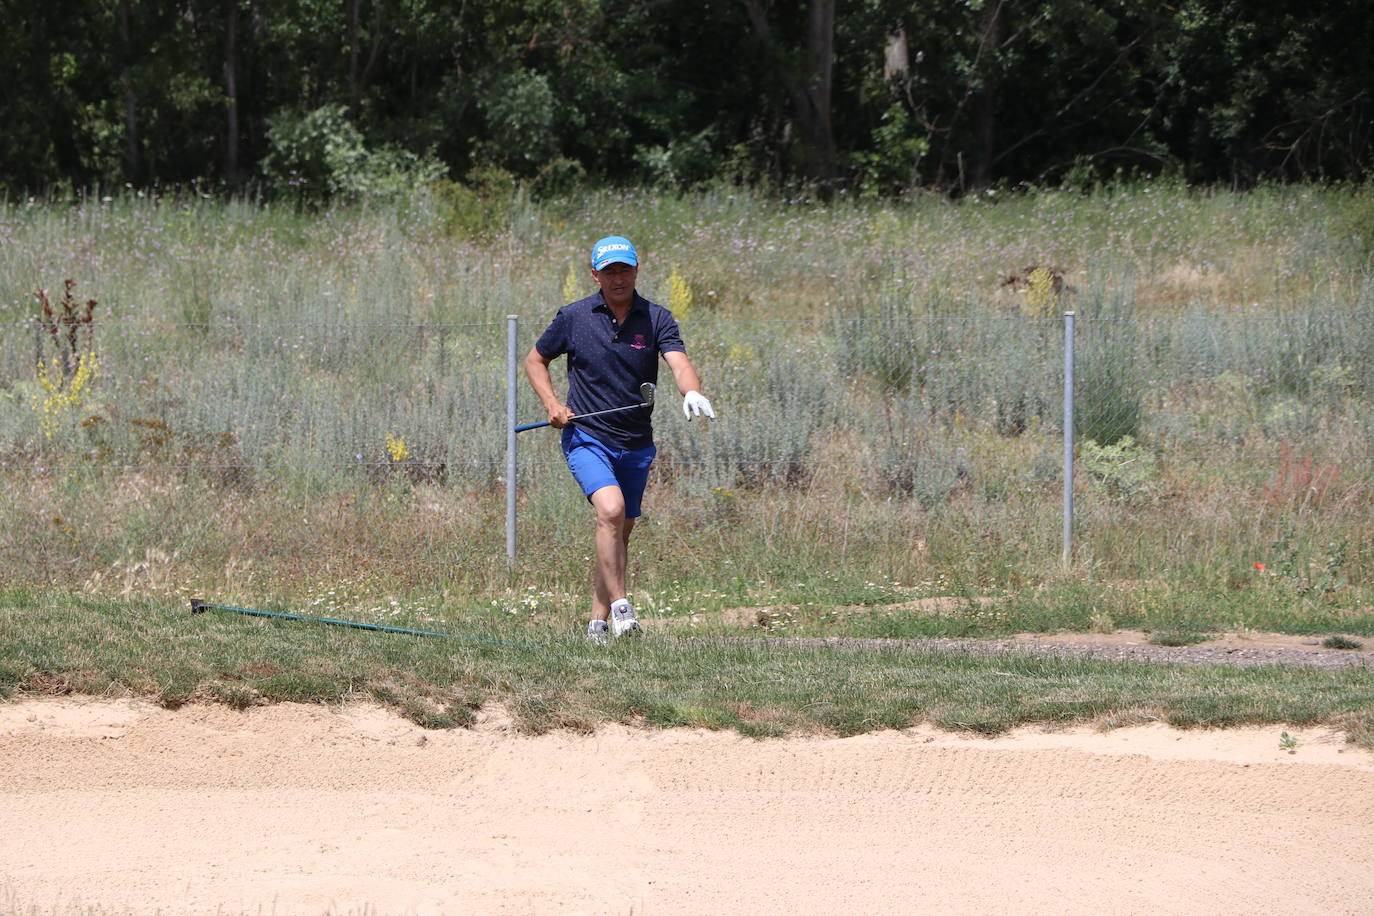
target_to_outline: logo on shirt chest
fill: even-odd
[[[629,346],[635,349],[647,349],[647,344],[645,341],[645,335],[642,333],[637,333],[633,335],[633,339]]]

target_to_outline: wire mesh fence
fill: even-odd
[[[78,330],[21,322],[0,329],[0,468],[6,492],[5,552],[28,557],[38,537],[67,552],[100,551],[100,524],[64,534],[62,503],[104,494],[112,521],[134,492],[175,491],[180,502],[203,500],[212,515],[241,493],[306,506],[404,486],[462,495],[464,510],[486,520],[481,548],[499,558],[506,476],[507,380],[506,323],[359,323],[109,321]],[[840,483],[859,499],[909,505],[936,526],[941,515],[982,511],[999,526],[1034,525],[1024,544],[1058,544],[1058,501],[1063,483],[1064,324],[1061,317],[1018,314],[922,315],[881,297],[873,308],[801,322],[696,317],[683,330],[722,419],[712,424],[684,422],[674,397],[662,397],[654,415],[660,453],[655,482],[705,504],[736,491],[807,494]],[[1340,498],[1345,506],[1368,503],[1374,423],[1374,345],[1368,304],[1288,315],[1216,314],[1143,318],[1105,301],[1078,318],[1075,350],[1076,524],[1089,554],[1095,538],[1139,512],[1250,501],[1295,512]],[[553,431],[522,433],[516,483],[532,515],[567,510],[576,500],[539,505],[530,494],[571,491]],[[521,381],[515,413],[522,422],[542,420],[542,408]],[[438,524],[424,548],[440,555],[456,529]],[[520,355],[543,329],[526,319],[519,328]]]

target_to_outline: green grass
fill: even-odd
[[[1206,640],[1206,636],[1204,634],[1187,630],[1167,630],[1152,633],[1149,638],[1149,644],[1168,647],[1181,647],[1195,645]]]
[[[146,696],[170,708],[193,702],[218,702],[237,708],[272,702],[338,703],[361,698],[383,703],[427,728],[464,727],[485,704],[502,704],[527,733],[560,728],[590,730],[610,721],[638,726],[731,729],[756,737],[808,734],[848,735],[921,723],[993,735],[1026,723],[1119,725],[1149,719],[1192,728],[1274,723],[1339,726],[1365,742],[1374,728],[1374,672],[1364,669],[1247,668],[1168,666],[1019,656],[988,657],[905,649],[816,649],[771,642],[664,636],[603,647],[588,646],[574,628],[472,619],[443,621],[450,639],[416,637],[210,612],[193,616],[186,607],[20,590],[0,596],[0,692]]]

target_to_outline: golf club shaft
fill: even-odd
[[[227,611],[250,616],[271,618],[283,620],[320,623],[370,631],[442,638],[467,642],[533,648],[525,644],[478,637],[466,637],[438,632],[340,619],[279,612],[274,612],[227,605],[213,604],[200,599],[191,599],[191,610],[194,615],[208,610]]]
[[[451,638],[449,634],[354,621],[289,613],[275,612],[232,606],[212,604],[197,599],[192,601],[192,613],[200,613],[206,610],[224,610],[251,616],[266,617],[297,621],[307,621],[382,632]]]
[[[647,407],[650,405],[646,402],[637,404],[603,410],[571,417],[568,422],[576,422],[582,419],[617,412]],[[522,425],[515,427],[516,433],[551,425],[549,421]]]

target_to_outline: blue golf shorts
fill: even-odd
[[[587,497],[606,486],[618,486],[623,494],[626,518],[638,518],[641,514],[642,497],[646,487],[650,467],[656,454],[656,446],[628,450],[612,448],[573,426],[568,426],[562,437],[562,447],[572,474]]]

